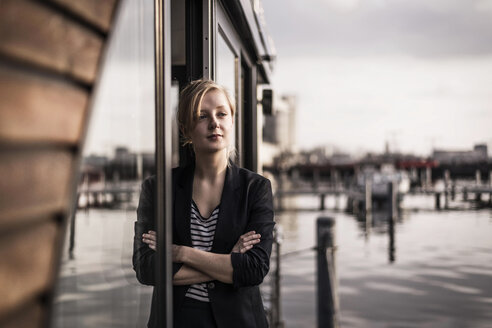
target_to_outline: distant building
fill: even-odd
[[[274,99],[273,111],[272,115],[265,115],[262,133],[263,137],[263,142],[261,152],[261,160],[263,165],[271,165],[275,156],[279,155],[282,152],[296,152],[296,112],[297,108],[296,97],[292,95],[285,95]]]
[[[469,164],[476,163],[487,162],[488,158],[488,150],[486,144],[476,144],[473,150],[465,151],[457,151],[435,150],[433,152],[433,159],[442,164]]]

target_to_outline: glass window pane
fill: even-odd
[[[224,39],[221,33],[218,33],[217,43],[216,66],[216,82],[224,86],[228,89],[231,94],[234,98],[236,93],[235,87],[236,75],[236,57],[232,50]]]
[[[140,190],[142,180],[155,173],[154,41],[154,14],[153,1],[137,0],[122,1],[94,101],[88,133],[84,148],[78,188],[78,206],[67,233],[54,312],[53,327],[142,327],[146,325],[149,314],[152,288],[138,284],[132,267],[133,229]],[[69,255],[70,246],[74,248]]]
[[[225,87],[226,87],[230,94],[233,98],[235,102],[237,108],[236,94],[237,96],[236,85],[237,76],[236,65],[236,56],[227,43],[221,34],[222,33],[217,33],[216,69],[215,67],[216,75],[216,82]],[[238,140],[238,117],[239,113],[236,113],[235,118],[235,123],[236,129],[233,142],[236,144],[236,148],[238,148],[237,142]]]

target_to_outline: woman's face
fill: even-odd
[[[226,97],[222,91],[218,90],[212,90],[205,94],[202,100],[195,127],[191,133],[191,137],[195,152],[216,152],[226,149],[230,143],[232,137],[232,133],[234,133],[233,126],[234,121],[232,116],[230,107]]]

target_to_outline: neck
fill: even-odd
[[[195,153],[195,176],[206,179],[214,180],[226,172],[228,162],[226,150],[220,152],[216,153]]]

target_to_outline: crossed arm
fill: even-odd
[[[213,280],[218,280],[225,283],[232,283],[234,288],[257,285],[261,283],[269,268],[269,259],[272,243],[272,232],[274,224],[273,217],[273,205],[271,187],[269,180],[263,180],[253,185],[250,191],[252,196],[250,203],[248,222],[246,229],[250,232],[242,235],[234,247],[230,254],[216,254],[197,250],[190,247],[178,246],[173,247],[173,284],[178,285],[186,285]],[[147,285],[154,285],[156,280],[155,273],[155,232],[150,231],[153,227],[154,209],[155,179],[149,178],[144,181],[137,211],[138,219],[135,224],[134,247],[132,261],[137,278],[140,283]],[[260,232],[260,236],[254,232]]]
[[[183,263],[178,272],[173,276],[173,285],[186,285],[204,282],[214,280],[218,280],[222,282],[231,284],[233,281],[233,270],[230,254],[219,254],[207,252],[186,246],[173,245],[172,257],[173,262],[178,263]],[[256,244],[260,242],[261,235],[253,231],[249,231],[241,236],[230,253],[244,253],[251,249]],[[142,241],[148,245],[150,249],[156,250],[156,232],[151,230],[142,235]]]

